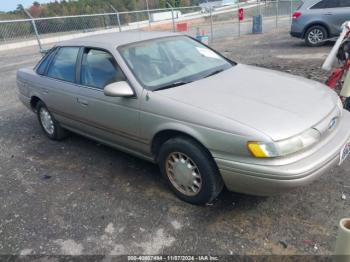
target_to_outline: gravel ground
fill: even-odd
[[[216,43],[214,47],[219,50],[228,57],[238,62],[253,65],[264,67],[297,75],[318,81],[325,82],[328,76],[321,68],[322,64],[329,53],[332,46],[331,42],[323,47],[312,48],[306,47],[303,41],[289,37],[287,30],[280,30],[259,35],[248,35],[242,36],[234,41],[223,41],[220,43]]]
[[[15,88],[15,76],[17,68],[33,65],[39,58],[36,47],[12,51],[0,53],[0,219],[0,254],[176,254],[248,254],[259,255],[283,254],[332,255],[339,219],[350,216],[350,180],[349,175],[350,161],[332,170],[312,185],[292,191],[280,196],[264,198],[236,194],[225,191],[212,205],[203,207],[193,206],[180,201],[166,187],[156,166],[76,135],[71,136],[63,142],[48,141],[40,129],[35,115],[24,108],[16,99]],[[217,43],[215,47],[236,61],[275,69],[321,81],[327,76],[319,69],[331,46],[312,49],[305,47],[301,41],[289,38],[287,30],[261,35],[245,36],[238,39]],[[341,199],[342,193],[349,197],[345,200]]]

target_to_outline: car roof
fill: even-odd
[[[165,37],[178,36],[182,34],[167,32],[144,32],[134,31],[132,32],[121,32],[98,34],[93,34],[79,38],[74,39],[61,42],[56,45],[59,46],[87,46],[101,48],[110,49],[114,49],[120,46],[132,43],[148,40],[160,38]]]

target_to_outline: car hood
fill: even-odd
[[[337,103],[337,98],[336,94],[324,85],[320,83],[283,73],[261,68],[240,64],[219,74],[186,85],[160,91],[159,94],[182,103],[199,108],[235,121],[255,129],[263,133],[276,141],[291,137],[298,134],[312,127],[318,123],[329,114],[335,107]]]

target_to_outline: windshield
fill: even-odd
[[[141,84],[146,88],[153,91],[155,90],[173,87],[195,81],[215,74],[232,67],[231,63],[207,47],[188,37],[182,36],[171,37],[155,39],[128,45],[118,48],[122,56]]]

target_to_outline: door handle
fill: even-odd
[[[323,15],[330,16],[334,14],[330,12],[329,12],[327,13],[326,13]]]
[[[88,101],[80,99],[81,98],[77,98],[77,102],[82,105],[84,106],[88,106]]]
[[[44,94],[48,94],[49,92],[49,90],[45,88],[44,87],[43,92]]]

